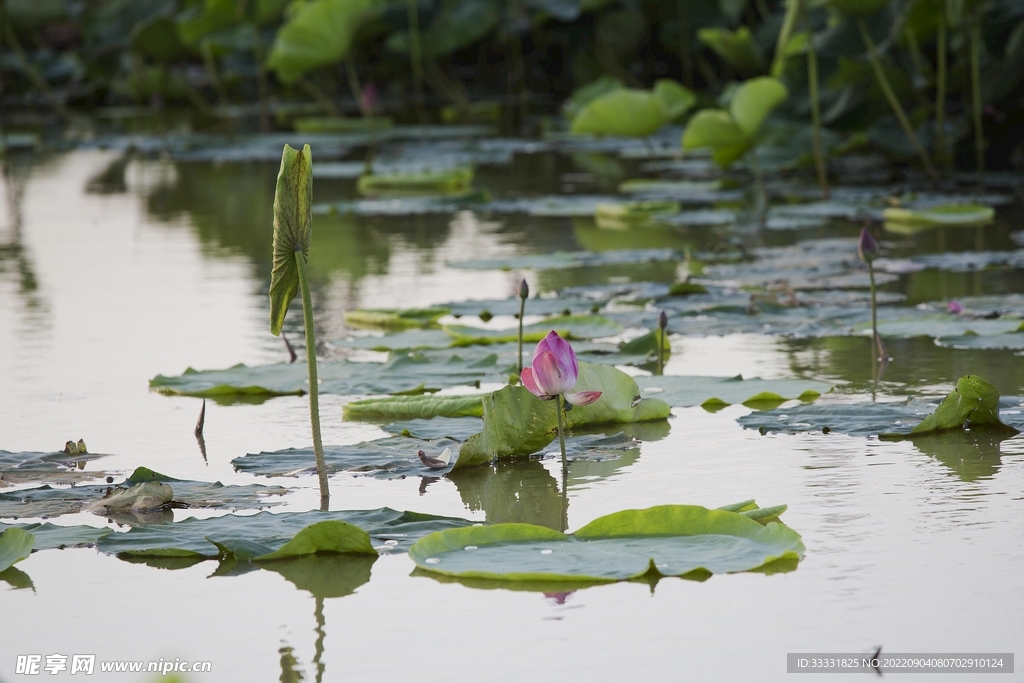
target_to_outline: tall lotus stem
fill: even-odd
[[[936,152],[945,172],[949,172],[950,162],[945,135],[945,113],[947,69],[947,30],[945,10],[940,18],[938,26],[937,43],[936,110]]]
[[[658,373],[659,375],[663,374],[664,367],[665,339],[668,320],[667,319],[667,315],[665,311],[661,311],[659,318],[658,350]]]
[[[280,335],[288,307],[298,290],[302,297],[309,385],[310,420],[321,496],[321,510],[328,510],[329,492],[326,465],[322,445],[318,403],[318,391],[313,312],[306,262],[311,241],[312,205],[312,164],[310,147],[307,143],[300,152],[285,144],[278,178],[274,202],[273,264],[269,296],[271,305],[270,329],[273,334]]]
[[[421,50],[421,38],[419,24],[419,0],[407,0],[407,15],[409,27],[409,49],[411,66],[413,77],[415,107],[417,118],[417,123],[421,125],[425,124],[423,96],[423,64]]]
[[[565,440],[565,433],[563,413],[563,396],[559,394],[555,396],[555,404],[557,416],[558,434],[560,447],[563,477],[563,481],[566,481],[568,467]],[[564,490],[563,495],[568,494]]]
[[[812,25],[807,17],[803,2],[799,2],[800,15],[808,35],[808,48],[807,63],[809,90],[812,120],[812,145],[816,170],[823,199],[830,199],[830,193],[821,135],[821,121],[818,88],[818,68],[816,50]]]
[[[867,264],[869,276],[871,302],[873,342],[879,356],[883,362],[888,362],[888,355],[884,345],[878,333],[877,320],[877,305],[876,286],[873,268],[873,260],[879,255],[880,247],[866,225],[861,232],[858,247],[858,254],[861,260]]]
[[[984,155],[984,137],[982,125],[982,112],[980,74],[981,19],[980,13],[974,16],[971,26],[970,55],[970,62],[972,86],[972,105],[976,166],[980,183],[984,181],[985,164]]]
[[[863,18],[858,18],[857,22],[864,45],[877,82],[888,102],[901,127],[919,156],[926,171],[933,183],[938,183],[939,177],[937,172],[915,133],[911,124],[904,110],[889,83],[876,53],[876,49]]]
[[[518,355],[517,374],[521,375],[523,367],[522,355],[523,343],[523,320],[525,308],[525,302],[529,295],[529,288],[525,277],[521,282],[519,290],[520,304],[518,323]]]

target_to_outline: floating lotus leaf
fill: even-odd
[[[481,430],[483,425],[481,417],[457,417],[455,418],[415,419],[387,424],[382,428],[387,432],[398,435],[430,440],[446,438],[462,441]]]
[[[617,323],[600,316],[560,316],[523,327],[523,342],[539,342],[553,329],[566,339],[583,340],[611,336],[621,333],[622,329]],[[472,344],[485,344],[517,341],[518,329],[493,330],[463,325],[448,324],[441,328],[452,337],[454,346],[464,346]]]
[[[880,435],[881,439],[894,440],[921,435],[961,429],[981,430],[988,429],[1016,434],[1019,430],[1003,423],[999,416],[999,393],[988,381],[976,375],[966,375],[959,379],[955,388],[936,409],[908,433],[885,433]]]
[[[800,561],[805,550],[799,535],[778,521],[763,526],[741,513],[686,505],[669,505],[639,510],[628,510],[601,517],[570,535],[530,524],[501,524],[452,530],[425,536],[410,548],[410,556],[421,570],[453,576],[512,581],[538,581],[579,580],[612,582],[633,579],[648,574],[702,578],[709,574],[752,571],[780,560]]]
[[[598,227],[617,229],[627,228],[635,225],[649,223],[654,217],[668,216],[679,212],[680,206],[676,201],[644,201],[622,202],[597,205],[594,216]]]
[[[463,261],[449,263],[449,267],[484,270],[491,269],[510,270],[533,269],[541,270],[571,268],[591,266],[620,265],[682,260],[681,255],[677,251],[662,249],[647,249],[643,250],[624,250],[600,252],[555,252],[543,254]],[[595,208],[591,208],[587,215],[592,214]]]
[[[390,117],[374,116],[373,118],[321,117],[306,117],[296,118],[293,122],[294,129],[300,133],[341,133],[364,132],[375,129],[384,129],[393,127],[393,121]]]
[[[30,554],[35,540],[33,534],[16,527],[7,527],[0,535],[0,572],[4,572],[15,563],[27,558]]]
[[[497,366],[497,356],[493,354],[471,361],[464,360],[455,350],[441,355],[426,356],[422,353],[395,354],[386,364],[343,361],[317,363],[321,394],[420,394],[458,385],[474,385],[488,379],[499,380],[505,378]],[[275,365],[251,367],[241,364],[225,370],[199,371],[190,368],[178,377],[158,376],[150,381],[150,388],[164,394],[230,399],[244,395],[267,396],[300,395],[306,392],[308,382],[305,365],[281,363]]]
[[[72,526],[61,526],[47,523],[35,523],[11,525],[0,524],[0,531],[10,528],[17,528],[30,533],[35,537],[34,551],[53,549],[62,549],[72,547],[85,547],[94,546],[101,537],[114,532],[110,527],[96,527],[80,525]]]
[[[984,225],[992,222],[994,218],[994,209],[988,206],[976,205],[962,205],[952,204],[921,209],[888,208],[883,211],[885,222],[910,226],[965,226],[970,227]]]
[[[459,442],[445,438],[432,441],[404,436],[397,436],[350,445],[323,447],[328,475],[340,472],[386,479],[400,478],[433,473],[418,459],[417,452],[423,450],[436,458],[447,446],[454,451],[459,448]],[[317,473],[313,458],[313,448],[309,447],[251,454],[236,458],[231,462],[238,471],[267,476],[297,476]]]
[[[482,400],[485,394],[471,395],[440,395],[402,396],[354,401],[347,403],[343,408],[344,420],[429,419],[435,417],[455,418],[460,417],[482,417],[483,413]]]
[[[473,524],[468,520],[381,508],[377,510],[351,511],[270,513],[264,512],[249,516],[228,515],[205,519],[189,518],[179,522],[134,528],[124,533],[112,533],[100,538],[98,546],[101,551],[123,557],[189,557],[203,559],[223,558],[229,554],[239,559],[258,559],[282,549],[307,528],[322,522],[343,523],[348,525],[335,533],[328,527],[320,527],[329,533],[320,534],[319,530],[309,531],[293,544],[290,551],[312,552],[333,547],[355,547],[366,553],[367,547],[348,526],[357,527],[370,537],[380,550],[403,550],[420,537],[431,532]]]
[[[660,376],[635,377],[639,387],[649,395],[656,397],[675,407],[708,406],[720,406],[734,404],[755,404],[798,399],[804,401],[811,401],[832,390],[832,386],[824,382],[786,379],[768,380],[757,378],[744,379],[738,375],[734,377],[680,376]]]
[[[521,386],[507,386],[483,398],[484,430],[463,443],[455,468],[459,468],[488,463],[494,459],[517,455],[527,455],[542,449],[556,437],[556,416],[553,402],[541,400]],[[590,425],[638,422],[666,419],[670,412],[669,404],[657,399],[639,398],[640,392],[633,378],[610,366],[579,362],[579,379],[574,391],[602,391],[602,395],[596,402],[585,406],[574,406],[566,415],[568,429]]]
[[[183,507],[198,508],[259,508],[281,504],[280,497],[288,493],[288,489],[278,486],[249,485],[241,486],[225,486],[219,482],[212,483],[176,479],[140,466],[122,483],[115,485],[79,485],[72,488],[54,488],[50,486],[18,490],[8,493],[0,493],[0,518],[18,517],[22,518],[39,517],[49,518],[88,510],[104,515],[121,510],[137,510],[158,508],[170,503],[172,494],[175,502]],[[158,496],[160,502],[139,500],[150,495]]]
[[[357,189],[361,194],[370,196],[400,194],[443,194],[464,192],[471,187],[474,175],[472,168],[452,168],[434,171],[426,170],[417,172],[362,175],[357,184]]]
[[[345,323],[351,327],[370,329],[399,330],[420,328],[429,326],[451,311],[442,307],[436,307],[425,309],[356,309],[344,312]]]
[[[75,484],[82,481],[97,479],[107,476],[107,472],[80,468],[84,463],[105,456],[105,454],[83,453],[72,455],[62,452],[43,453],[39,452],[10,452],[0,450],[0,489],[14,485],[35,482],[45,482],[51,484]]]

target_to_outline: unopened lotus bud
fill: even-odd
[[[858,256],[864,262],[869,263],[877,257],[880,251],[880,246],[867,227],[863,227],[860,235],[858,245]]]
[[[525,278],[521,282],[519,289],[519,298],[526,300],[529,296],[529,289],[528,284]]]
[[[662,310],[659,316],[659,328],[663,331],[667,328],[668,320],[666,312]]]
[[[949,302],[948,307],[948,312],[952,314],[958,315],[962,313],[964,309],[961,303],[954,300]]]
[[[77,449],[80,454],[87,452],[87,448],[85,443],[83,439],[79,439],[77,443]]]
[[[67,441],[64,448],[63,453],[70,455],[74,455],[78,454],[78,448],[76,443],[72,441]]]

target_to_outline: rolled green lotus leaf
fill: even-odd
[[[307,258],[311,240],[312,207],[312,162],[310,146],[306,144],[300,152],[285,144],[278,176],[274,206],[273,266],[269,293],[271,305],[271,332],[275,335],[280,335],[286,312],[299,287],[299,274],[293,252],[302,250],[303,258]]]
[[[154,481],[150,481],[135,485],[125,490],[118,490],[105,497],[86,506],[83,511],[101,514],[119,511],[144,512],[161,508],[170,503],[173,498],[173,489],[165,483]]]
[[[17,527],[5,529],[0,535],[0,573],[6,570],[13,564],[29,557],[35,541],[35,535]]]
[[[984,225],[990,223],[994,220],[995,211],[992,207],[970,204],[949,204],[918,210],[899,208],[888,208],[884,210],[883,216],[887,224],[887,228],[896,232],[901,232],[898,228],[894,229],[889,227],[889,223],[914,227],[957,226],[970,227]]]

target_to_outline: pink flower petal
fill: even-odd
[[[540,388],[536,382],[532,369],[528,367],[522,369],[520,377],[523,386],[533,394],[539,396],[545,395],[545,392]]]
[[[566,368],[561,367],[555,354],[548,350],[544,350],[534,358],[533,369],[533,378],[538,386],[545,394],[552,395],[562,394],[572,389],[575,384],[575,377],[569,378],[566,374]]]
[[[564,396],[567,401],[574,406],[583,406],[588,405],[596,401],[603,393],[599,391],[583,391],[585,392],[571,393],[566,393]]]
[[[573,387],[578,377],[578,363],[574,352],[569,342],[559,336],[553,329],[538,345],[537,353],[541,353],[541,345],[555,356],[558,366],[563,375],[568,378],[569,383],[567,391]]]

